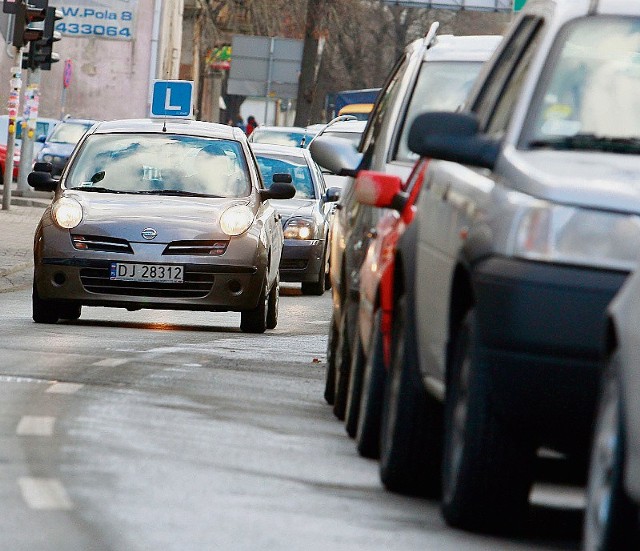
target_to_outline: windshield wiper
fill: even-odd
[[[622,137],[598,136],[594,134],[579,134],[572,136],[567,136],[535,140],[528,145],[533,148],[545,148],[557,150],[591,150],[607,152],[624,153],[636,154],[640,153],[640,138]]]
[[[135,192],[141,194],[162,195],[175,196],[201,197],[212,198],[219,198],[222,196],[201,193],[172,189],[164,189],[162,190],[145,190]]]
[[[116,194],[129,193],[127,192],[98,186],[88,185],[83,185],[74,187],[68,189],[75,190],[92,192],[103,193],[112,193]]]

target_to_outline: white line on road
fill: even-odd
[[[55,417],[45,416],[23,416],[19,422],[16,429],[16,434],[22,436],[52,436],[55,422]]]
[[[67,510],[72,509],[73,505],[66,491],[61,482],[57,479],[48,478],[20,477],[18,481],[24,501],[31,509],[42,510]]]
[[[124,359],[108,358],[96,362],[92,364],[92,366],[101,367],[117,367],[126,363],[130,360],[128,359]]]
[[[78,383],[56,382],[47,388],[45,392],[49,393],[66,394],[73,394],[79,391],[84,385]]]

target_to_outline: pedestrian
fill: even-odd
[[[242,130],[246,132],[246,126],[245,126],[243,118],[241,116],[237,116],[239,117],[236,119],[235,127],[241,128]]]
[[[246,131],[246,136],[250,136],[253,131],[259,126],[254,116],[250,115],[247,120]]]

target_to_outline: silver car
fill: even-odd
[[[241,330],[258,333],[277,324],[279,285],[279,266],[284,233],[270,199],[291,198],[295,192],[289,175],[276,174],[270,190],[264,187],[243,131],[225,126],[192,121],[166,123],[148,120],[127,120],[100,123],[92,128],[77,145],[59,181],[52,178],[50,164],[38,162],[28,181],[37,190],[55,190],[54,200],[44,213],[36,231],[34,249],[33,320],[39,323],[54,323],[60,319],[79,319],[82,306],[114,306],[134,310],[145,308],[241,312]]]

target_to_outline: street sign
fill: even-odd
[[[193,109],[192,99],[193,95],[193,82],[181,80],[155,80],[153,86],[151,106],[151,112],[150,116],[153,118],[191,118]]]
[[[514,0],[514,11],[518,11],[522,9],[524,6],[526,2],[526,0]]]
[[[72,74],[72,59],[66,59],[64,64],[63,77],[63,86],[65,89],[69,87],[71,82]]]

